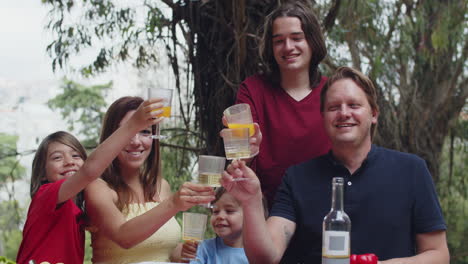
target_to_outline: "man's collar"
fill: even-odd
[[[362,168],[364,166],[369,162],[367,161],[371,161],[376,157],[378,150],[379,147],[372,143],[371,148],[366,157],[363,161],[361,165]],[[343,163],[334,156],[333,153],[332,149],[330,149],[328,153],[326,155],[326,159],[330,161],[334,166],[344,166]]]

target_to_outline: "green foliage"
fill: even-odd
[[[0,231],[0,237],[3,242],[4,255],[8,258],[15,259],[22,239],[22,231],[20,230],[20,226],[22,222],[22,212],[25,210],[19,206],[18,201],[14,200],[0,202],[0,225],[2,228]]]
[[[14,230],[10,230],[12,231],[3,232],[6,234],[1,235],[5,238],[3,238],[6,243],[4,245],[4,252],[5,256],[11,259],[16,259],[16,258],[20,244],[22,240],[22,231],[18,229]]]
[[[16,144],[18,139],[18,135],[11,135],[3,133],[0,133],[0,189],[6,188],[6,183],[11,183],[19,179],[23,176],[25,172],[25,168],[19,165],[19,161],[16,157],[19,155],[17,151]]]
[[[448,228],[447,235],[449,247],[451,254],[451,264],[464,264],[468,263],[468,251],[466,247],[468,243],[468,221],[465,220],[468,218],[468,180],[467,176],[468,154],[468,120],[464,120],[460,118],[452,130],[451,136],[446,140],[441,167],[441,179],[437,187],[440,196],[440,200]]]
[[[82,264],[92,264],[91,258],[92,258],[91,238],[91,236],[90,232],[86,231],[85,232],[85,248],[84,263]]]
[[[9,259],[3,256],[0,256],[0,264],[16,264],[16,262]]]
[[[112,0],[90,1],[46,0],[41,1],[51,6],[50,19],[48,28],[58,36],[46,49],[53,58],[52,66],[54,70],[65,66],[69,58],[91,47],[99,50],[94,60],[78,70],[85,76],[94,75],[103,71],[110,66],[117,62],[130,60],[138,67],[146,66],[157,61],[158,50],[154,48],[154,44],[161,33],[162,26],[170,24],[159,8],[155,7],[155,1],[140,0],[116,3]],[[76,17],[80,17],[79,22],[85,19],[86,23],[75,23],[68,18],[71,13]],[[148,16],[141,22],[141,14]]]
[[[7,258],[14,259],[16,258],[18,248],[22,238],[22,234],[20,227],[23,221],[22,217],[25,208],[21,208],[18,201],[14,200],[13,197],[15,191],[14,186],[14,182],[22,178],[25,173],[25,168],[19,164],[18,154],[16,146],[18,138],[19,136],[0,133],[0,191],[8,195],[8,200],[0,201],[0,226],[2,227],[0,230],[0,236],[3,246],[4,253]]]
[[[182,149],[173,148],[162,143],[161,152],[162,175],[169,183],[173,192],[176,192],[183,183],[189,181],[192,179],[194,163],[197,159],[196,155],[192,152],[181,148]],[[178,145],[183,146],[183,141],[188,139],[180,137],[172,137],[169,142],[169,144],[173,145]],[[163,130],[162,129],[162,133],[170,134]]]
[[[66,119],[69,126],[69,130],[75,131],[80,135],[84,136],[82,143],[85,147],[93,147],[97,145],[98,139],[100,132],[100,127],[104,114],[105,108],[107,105],[104,99],[107,91],[112,88],[112,82],[100,85],[87,86],[65,79],[61,85],[62,93],[49,100],[47,103],[52,110],[58,109],[64,119]]]

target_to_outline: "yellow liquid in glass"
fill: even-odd
[[[186,235],[184,235],[182,239],[184,241],[191,241],[195,242],[203,240],[203,238],[197,237]]]
[[[163,110],[162,116],[166,117],[170,117],[171,115],[171,106],[166,106],[162,108]]]
[[[231,160],[236,159],[249,158],[250,154],[250,150],[244,150],[246,151],[240,150],[242,151],[237,151],[229,152],[231,151],[226,151],[226,159]]]
[[[241,128],[249,128],[249,135],[250,137],[254,135],[255,134],[255,130],[254,125],[253,123],[249,124],[243,124],[235,123],[231,123],[233,124],[228,124],[228,126],[230,129]]]
[[[219,181],[221,178],[221,174],[219,173],[200,173],[199,176],[198,181],[200,184],[207,185],[213,187],[219,187],[221,186]]]
[[[164,107],[152,110],[153,111],[154,111],[162,109],[163,111],[163,113],[157,117],[161,116],[166,117],[170,117],[171,115],[171,106],[166,106]]]

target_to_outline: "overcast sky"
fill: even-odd
[[[45,37],[46,33],[44,29],[47,6],[43,5],[40,0],[1,0],[0,5],[0,78],[10,80],[24,80],[28,81],[33,80],[45,80],[54,79],[55,77],[51,69],[51,59],[49,59],[45,51],[47,42]]]
[[[51,61],[45,50],[48,43],[45,27],[48,6],[42,4],[40,0],[0,0],[0,89],[10,89],[1,94],[7,94],[8,98],[0,99],[0,132],[12,134],[17,134],[19,138],[17,146],[19,152],[37,148],[36,136],[41,141],[43,136],[58,130],[66,130],[67,128],[58,112],[53,112],[45,106],[45,102],[54,94],[59,80],[63,74],[53,74],[51,67]],[[17,198],[28,198],[29,173],[26,174],[25,183],[18,182],[16,188]],[[20,97],[28,98],[27,105],[13,110],[12,105]],[[25,168],[30,169],[33,155],[22,156],[20,162]],[[30,120],[26,127],[24,126],[25,120]],[[5,197],[0,193],[0,200]]]

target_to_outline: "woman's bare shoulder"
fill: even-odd
[[[107,182],[102,179],[99,178],[90,183],[85,190],[86,195],[87,199],[94,197],[105,198],[110,199],[115,202],[118,198],[118,197],[117,193],[109,186]]]

